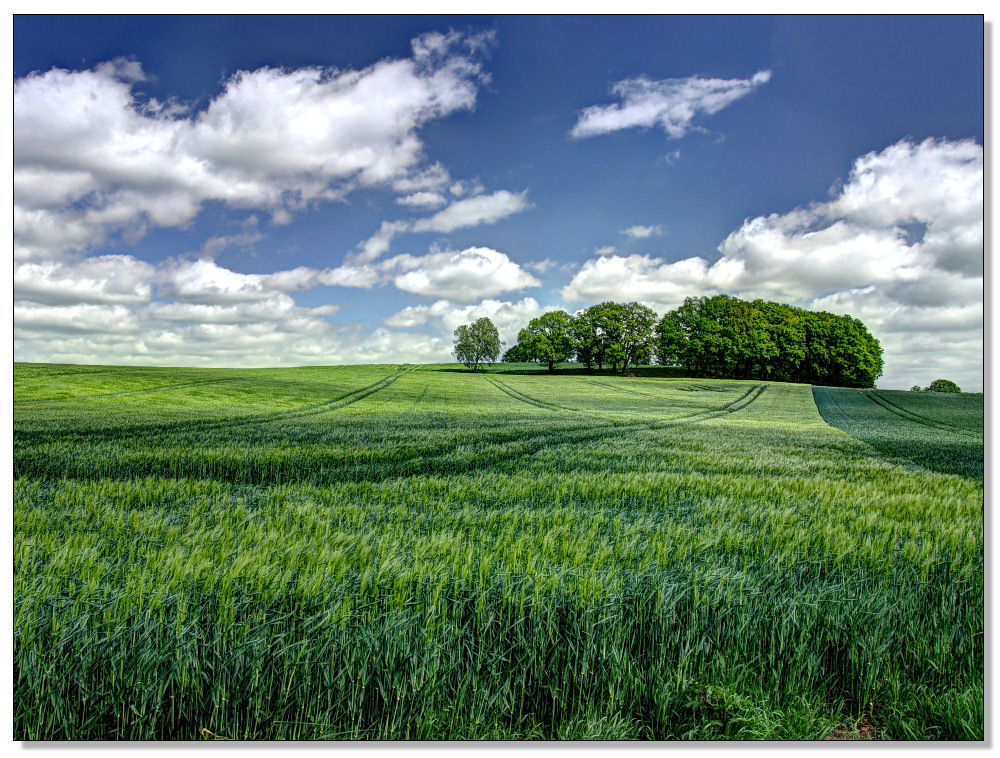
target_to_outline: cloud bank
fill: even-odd
[[[137,62],[118,60],[84,71],[51,70],[14,81],[14,255],[20,260],[44,260],[106,242],[114,234],[123,233],[135,240],[151,227],[181,226],[193,220],[207,201],[271,212],[273,221],[284,222],[310,202],[339,200],[361,187],[394,187],[403,193],[442,176],[441,168],[420,169],[423,146],[416,133],[424,123],[474,106],[479,86],[487,79],[477,58],[489,37],[431,33],[413,40],[411,58],[382,61],[362,70],[264,68],[236,73],[202,112],[192,112],[182,104],[143,100],[136,89],[146,76]],[[410,204],[429,204],[431,197],[409,194]]]

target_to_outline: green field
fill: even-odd
[[[942,472],[908,454],[859,441],[823,421],[809,385],[646,376],[625,378],[566,370],[548,377],[529,367],[473,374],[457,366],[368,366],[254,370],[161,369],[16,364],[14,374],[14,739],[527,739],[817,739],[861,725],[891,739],[984,739],[984,556],[981,418],[978,467]],[[904,412],[968,436],[975,417],[966,405],[943,411],[922,393]]]
[[[984,465],[984,395],[814,387],[814,397],[822,416],[829,423],[871,446],[887,458],[895,460],[902,465],[912,465],[930,470],[982,480]]]

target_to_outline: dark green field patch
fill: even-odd
[[[827,387],[813,387],[813,393],[818,409],[827,423],[866,443],[890,460],[904,460],[928,470],[982,480],[984,465],[983,419],[983,397],[979,395],[951,395],[881,390],[877,391]]]

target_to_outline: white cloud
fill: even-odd
[[[712,79],[693,77],[655,81],[642,77],[620,81],[613,86],[612,91],[622,102],[605,106],[594,105],[584,109],[570,134],[571,138],[582,138],[635,127],[661,127],[669,138],[677,139],[693,128],[692,123],[699,114],[714,114],[736,100],[745,96],[770,79],[770,71],[760,71],[750,79]]]
[[[405,206],[428,209],[433,209],[441,206],[447,203],[447,199],[438,192],[428,191],[421,191],[396,199],[397,203]]]
[[[241,274],[219,266],[210,258],[191,261],[179,261],[163,268],[159,277],[163,287],[163,293],[182,303],[218,305],[265,300],[272,297],[276,292],[289,291],[310,287],[317,283],[318,271],[304,267],[268,275]]]
[[[452,202],[449,206],[430,217],[408,221],[383,221],[379,229],[371,237],[360,244],[361,251],[352,259],[365,263],[375,260],[388,251],[395,236],[405,232],[436,232],[447,233],[457,229],[495,223],[505,217],[531,207],[526,198],[527,189],[520,193],[513,193],[506,190],[499,190],[490,195],[480,195]],[[443,202],[444,196],[437,195]]]
[[[699,293],[705,286],[707,262],[700,258],[693,258],[671,263],[645,255],[633,255],[626,257],[615,254],[609,254],[589,259],[560,294],[567,302],[599,302],[607,300],[625,301],[638,300],[664,312],[678,306],[686,296]]]
[[[287,222],[291,213],[312,201],[340,199],[362,186],[429,187],[444,187],[448,173],[437,166],[419,170],[423,146],[416,133],[425,122],[474,106],[478,88],[485,78],[474,56],[485,39],[431,33],[413,41],[413,58],[381,61],[361,71],[306,68],[292,70],[268,68],[237,72],[203,111],[195,113],[153,102],[141,103],[133,86],[144,77],[139,63],[116,61],[85,71],[49,70],[14,81],[14,254],[21,260],[50,258],[101,243],[119,233],[140,237],[148,227],[180,226],[194,218],[207,200],[238,208],[257,208],[270,212],[275,222]]]
[[[101,256],[79,261],[14,262],[14,291],[16,300],[27,300],[46,305],[71,305],[83,303],[138,303],[150,301],[155,268],[149,264],[129,256]]]
[[[749,219],[720,244],[721,257],[713,264],[699,257],[673,262],[647,256],[606,255],[589,259],[561,293],[571,302],[638,299],[663,312],[675,308],[686,297],[726,292],[750,299],[761,297],[859,317],[880,341],[885,351],[885,372],[879,386],[904,388],[933,380],[914,375],[914,354],[922,355],[929,372],[952,378],[964,388],[980,390],[983,382],[983,148],[972,141],[927,140],[917,145],[906,140],[858,159],[847,181],[835,191],[832,200],[785,213]]]
[[[389,250],[392,241],[397,234],[411,230],[412,222],[404,221],[383,221],[378,231],[360,245],[362,251],[353,259],[363,263],[373,261]]]
[[[440,192],[451,180],[448,170],[441,163],[437,162],[422,170],[412,171],[394,181],[393,188],[396,192],[405,194],[423,191]]]
[[[502,253],[485,247],[475,247],[456,252],[438,252],[419,257],[406,255],[398,256],[383,263],[385,271],[400,271],[391,279],[397,288],[428,298],[447,298],[455,302],[469,303],[502,293],[540,285],[539,281]]]
[[[417,232],[432,231],[448,233],[456,229],[486,224],[492,224],[505,217],[531,207],[530,203],[526,200],[526,190],[520,193],[513,193],[506,190],[499,190],[489,195],[480,195],[456,201],[430,218],[420,219],[413,223],[412,230]]]
[[[633,239],[644,239],[654,236],[658,236],[662,234],[662,229],[660,225],[652,226],[645,226],[637,225],[621,231],[621,233]]]
[[[536,272],[540,274],[544,274],[550,270],[558,266],[558,262],[550,259],[545,259],[545,260],[526,263],[524,266],[528,270]]]

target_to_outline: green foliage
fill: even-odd
[[[687,298],[681,306],[663,317],[655,328],[660,363],[667,365],[683,365],[696,375],[798,382],[851,387],[872,387],[883,369],[882,348],[859,320],[760,300],[748,302],[726,295],[712,297]]]
[[[553,373],[555,363],[568,360],[576,351],[573,336],[573,319],[564,311],[558,310],[545,313],[530,321],[527,327],[519,332],[518,339],[519,355],[531,360],[547,363],[549,373]]]
[[[504,363],[523,363],[535,361],[532,357],[528,355],[524,347],[520,344],[516,344],[505,352],[501,360]]]
[[[607,363],[613,372],[624,375],[629,365],[651,362],[654,347],[653,332],[656,321],[656,312],[636,302],[621,304],[608,301],[590,307],[573,317],[571,331],[574,337],[577,360],[587,365],[589,372],[595,362],[601,371]]]
[[[495,362],[501,351],[502,346],[497,328],[488,317],[482,317],[470,325],[462,325],[456,328],[454,335],[455,340],[453,353],[458,360],[475,372],[480,363],[489,362]]]
[[[943,379],[937,379],[930,384],[926,389],[926,391],[931,392],[960,393],[961,391],[957,384],[949,380]]]
[[[13,488],[13,734],[15,739],[471,739],[815,739],[864,716],[890,738],[984,739],[984,545],[982,480],[920,470],[824,424],[808,387],[791,384],[683,378],[588,376],[582,368],[545,377],[539,364],[474,374],[450,366],[369,366],[260,370],[145,369],[17,365],[14,371]],[[908,414],[967,430],[975,422],[964,395],[902,394]],[[946,416],[934,414],[933,401],[949,403]]]

